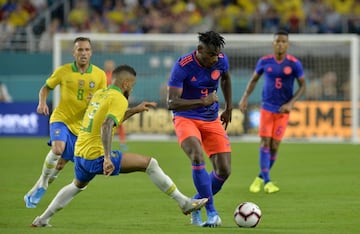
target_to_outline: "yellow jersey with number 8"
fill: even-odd
[[[46,81],[46,86],[51,89],[54,89],[58,84],[60,87],[60,99],[50,118],[50,123],[57,122],[64,122],[66,125],[73,134],[78,135],[83,117],[91,96],[98,90],[101,89],[106,88],[107,83],[105,72],[97,66],[90,64],[85,73],[80,73],[74,63],[70,63],[61,66],[55,70],[51,76]]]

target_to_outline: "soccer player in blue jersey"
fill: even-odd
[[[289,46],[289,37],[287,31],[278,31],[274,36],[272,44],[274,53],[269,55],[264,56],[258,60],[255,70],[239,103],[240,110],[244,113],[247,110],[248,98],[254,89],[261,76],[264,75],[264,79],[260,117],[259,134],[261,138],[260,149],[260,173],[249,187],[250,192],[256,193],[260,191],[263,185],[265,193],[274,193],[280,190],[271,180],[269,172],[277,157],[278,149],[285,132],[288,123],[289,115],[295,103],[305,91],[306,86],[302,64],[298,59],[291,55],[286,53]],[[295,93],[293,88],[296,80],[298,87]]]
[[[225,130],[231,121],[232,111],[232,99],[231,80],[229,72],[229,63],[227,57],[221,50],[225,44],[225,40],[219,33],[212,31],[199,33],[199,42],[196,50],[180,57],[173,67],[170,76],[168,83],[168,108],[173,111],[173,120],[179,144],[190,160],[191,161],[193,182],[197,190],[196,198],[209,198],[209,202],[206,205],[207,220],[203,222],[201,216],[201,211],[196,211],[192,212],[191,222],[195,225],[206,227],[215,227],[221,225],[221,219],[214,205],[214,201],[213,196],[218,193],[229,176],[231,171],[231,148],[228,136]],[[225,103],[225,108],[219,117],[219,101],[217,93],[219,83],[224,95]],[[203,149],[210,159],[214,170],[209,173],[207,172],[203,153]]]
[[[133,115],[147,110],[151,107],[155,107],[157,103],[151,102],[144,102],[133,108],[128,109],[128,98],[136,81],[136,71],[130,66],[126,65],[122,65],[113,70],[113,83],[108,88],[97,91],[92,98],[84,116],[77,141],[75,147],[75,178],[73,182],[65,186],[59,191],[46,210],[40,216],[36,217],[32,224],[33,227],[50,227],[49,221],[52,216],[67,205],[79,192],[83,191],[92,179],[98,174],[102,174],[108,176],[115,176],[121,173],[129,173],[139,171],[146,173],[158,188],[176,201],[184,214],[187,214],[204,206],[208,199],[193,199],[182,194],[177,188],[173,181],[163,172],[155,158],[144,156],[130,152],[112,151],[112,141],[115,130],[121,123]]]
[[[86,109],[91,96],[98,90],[106,87],[107,84],[105,72],[98,67],[90,63],[90,59],[92,55],[91,39],[84,37],[79,37],[74,40],[73,53],[75,61],[72,63],[65,64],[56,69],[41,88],[39,92],[39,103],[37,109],[38,114],[49,115],[49,110],[46,101],[51,91],[58,85],[60,86],[60,102],[51,115],[50,120],[50,138],[49,145],[51,145],[51,149],[48,153],[45,159],[40,177],[32,188],[25,194],[24,199],[27,208],[35,208],[45,193],[49,185],[57,176],[60,170],[62,170],[68,161],[73,161],[74,153],[74,147],[80,127],[81,121]]]

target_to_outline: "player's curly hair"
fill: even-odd
[[[203,33],[198,33],[199,35],[199,41],[207,45],[211,45],[217,48],[223,48],[225,44],[225,40],[224,39],[219,33],[212,31],[208,31]]]

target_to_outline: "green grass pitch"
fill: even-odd
[[[0,233],[12,234],[55,233],[77,234],[90,233],[137,233],[145,234],[156,233],[233,233],[298,234],[311,233],[316,234],[347,233],[360,233],[360,146],[349,144],[313,144],[285,142],[281,145],[277,161],[271,173],[272,179],[281,189],[279,193],[269,195],[264,193],[253,194],[248,191],[248,187],[258,172],[258,143],[233,142],[232,174],[220,193],[215,196],[215,203],[223,222],[223,227],[211,229],[192,226],[189,222],[190,217],[182,214],[174,201],[158,190],[144,173],[135,173],[113,177],[97,176],[84,192],[80,193],[66,208],[55,215],[51,220],[52,228],[29,228],[35,216],[40,215],[61,187],[71,182],[73,175],[73,164],[69,163],[59,177],[49,188],[43,199],[36,209],[26,209],[22,198],[38,178],[44,158],[49,149],[46,144],[47,138],[0,138],[1,161],[0,180]],[[156,157],[164,171],[172,178],[183,193],[191,196],[196,192],[192,182],[190,162],[175,142],[134,142],[128,142],[129,150]],[[255,229],[243,229],[236,227],[232,215],[237,204],[244,201],[252,201],[258,204],[263,214],[260,224]],[[208,170],[211,164],[207,161]]]

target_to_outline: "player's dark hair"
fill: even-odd
[[[136,72],[134,68],[126,64],[122,65],[117,66],[114,70],[113,73],[117,74],[122,72],[124,71],[128,72],[133,75],[136,76]]]
[[[74,45],[76,42],[83,41],[88,41],[90,44],[91,46],[91,42],[90,38],[86,37],[78,37],[74,39]]]
[[[283,30],[279,30],[275,32],[274,35],[274,36],[279,35],[281,35],[288,36],[289,34],[287,31]]]
[[[216,48],[223,48],[225,44],[225,40],[224,39],[219,33],[212,31],[207,31],[209,32],[199,33],[198,32],[199,36],[199,41],[205,44],[206,45],[211,45],[215,47]]]

